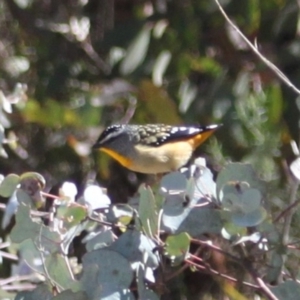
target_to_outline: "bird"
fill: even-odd
[[[200,125],[192,126],[175,126],[163,124],[146,124],[142,125],[134,124],[116,124],[107,127],[100,135],[98,139],[92,148],[106,153],[125,167],[132,171],[147,174],[159,174],[168,173],[179,169],[189,161],[195,149],[199,146],[217,129],[222,125],[219,124],[204,126]]]

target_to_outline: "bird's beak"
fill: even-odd
[[[98,142],[96,142],[92,147],[92,149],[98,149],[102,147],[102,144]]]

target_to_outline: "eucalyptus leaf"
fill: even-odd
[[[45,267],[47,271],[47,276],[51,276],[49,277],[62,288],[65,289],[71,288],[73,281],[74,281],[71,274],[70,275],[70,270],[67,264],[67,257],[63,257],[63,255],[58,253],[52,253],[45,258]]]
[[[69,290],[65,290],[56,296],[51,299],[52,300],[89,300],[89,299],[86,293],[81,291],[77,292],[74,293],[73,291]]]
[[[90,299],[132,299],[128,288],[133,279],[133,273],[128,260],[118,253],[112,250],[99,249],[94,251],[86,253],[83,257],[82,263],[83,265],[83,274],[80,280],[80,289],[85,291]]]
[[[245,213],[241,211],[239,212],[233,212],[231,216],[231,218],[232,222],[239,226],[246,227],[252,227],[257,225],[264,221],[267,215],[267,213],[265,209],[261,207],[259,207],[259,208],[249,213]]]
[[[190,243],[190,236],[185,232],[183,232],[176,235],[169,235],[166,240],[165,243],[165,250],[167,255],[173,257],[178,257],[185,256],[188,251],[189,251]]]
[[[45,270],[43,265],[42,262],[43,257],[41,256],[43,255],[34,243],[32,239],[26,239],[26,240],[22,242],[18,245],[19,251],[19,253],[21,260],[18,265],[18,269],[23,272],[21,273],[24,274],[32,274],[33,270],[42,274],[43,274]]]
[[[163,50],[158,56],[154,64],[153,68],[152,77],[153,83],[157,86],[161,86],[163,83],[163,77],[166,70],[171,60],[172,55],[170,51],[166,50]]]
[[[11,232],[11,238],[12,242],[16,243],[20,243],[25,240],[30,238],[33,239],[40,235],[41,229],[42,224],[36,222],[31,219],[30,214],[30,208],[27,206],[23,205],[19,205],[16,215],[16,223]]]
[[[158,216],[155,199],[154,195],[150,187],[146,187],[145,185],[141,185],[139,189],[140,198],[139,202],[138,213],[139,222],[140,221],[142,226],[142,230],[150,237],[152,237],[157,233],[158,227]],[[139,224],[138,220],[136,224]]]
[[[127,50],[125,57],[121,63],[120,67],[120,71],[122,75],[127,75],[133,72],[144,60],[149,47],[150,37],[152,27],[150,24],[146,24],[142,29],[138,35],[131,43]]]
[[[259,190],[246,187],[248,188],[241,189],[237,192],[236,190],[231,193],[227,193],[223,192],[222,202],[222,206],[232,212],[239,212],[247,214],[252,212],[258,209],[261,205],[261,194]]]
[[[10,197],[5,209],[1,224],[1,228],[4,229],[8,226],[10,222],[12,217],[15,213],[19,204],[16,194],[16,191],[14,191],[12,195]]]
[[[10,197],[16,189],[18,185],[20,182],[20,178],[18,175],[14,174],[9,174],[3,179],[0,185],[0,195],[3,197]]]
[[[138,266],[137,271],[137,282],[139,299],[157,300],[160,299],[157,294],[156,294],[146,286],[145,281],[146,276],[147,278],[145,267],[141,262]]]
[[[162,229],[168,231],[166,232],[175,233],[186,232],[193,237],[198,237],[205,233],[219,233],[222,228],[222,222],[220,212],[214,209],[207,205],[202,206],[203,201],[206,201],[206,199],[200,198],[195,197],[188,202],[184,193],[174,195],[170,195],[166,197],[163,208],[162,223]]]
[[[283,256],[278,249],[276,249],[271,252],[270,262],[269,260],[266,276],[266,280],[269,282],[275,282],[281,274],[283,265],[284,263]]]
[[[216,184],[214,180],[213,179],[213,175],[210,169],[209,169],[205,167],[201,171],[200,169],[200,173],[198,176],[194,175],[195,181],[195,196],[199,198],[208,196],[211,200],[212,199],[216,198]]]
[[[153,268],[157,268],[159,264],[159,258],[154,250],[157,246],[152,239],[146,236],[140,232],[136,230],[128,230],[120,236],[109,248],[116,251],[129,260],[132,264],[138,262],[144,262],[144,256],[146,253],[148,258],[147,261],[147,266]]]
[[[52,253],[60,250],[60,246],[61,240],[60,235],[56,232],[50,230],[50,228],[34,220],[30,216],[30,207],[23,205],[19,205],[16,215],[16,223],[11,232],[11,238],[12,242],[16,243],[20,243],[28,239],[32,239],[35,244],[39,247],[43,248],[43,249]]]
[[[129,287],[133,278],[133,273],[129,261],[123,256],[117,252],[112,250],[106,249],[99,249],[87,253],[84,255],[82,261],[83,265],[84,277],[84,282],[87,283],[86,281],[92,278],[96,280],[97,284],[109,283],[121,287]],[[93,278],[95,274],[91,274],[89,271],[91,266],[94,266],[98,269],[97,273],[96,278]]]
[[[184,191],[186,188],[187,184],[187,180],[185,176],[181,173],[178,171],[176,172],[172,172],[168,174],[163,177],[160,184],[161,186],[161,190],[167,192]]]
[[[57,209],[57,217],[63,221],[65,227],[69,228],[78,224],[87,217],[87,211],[86,207],[79,205],[76,203],[70,202],[72,203],[64,204],[60,205]]]
[[[86,238],[85,238],[83,242],[86,242],[86,248],[88,252],[98,249],[106,247],[112,244],[114,240],[114,236],[112,231],[110,230],[104,230],[106,231],[95,233],[93,232],[89,234],[90,235]]]
[[[228,182],[247,182],[251,188],[257,189],[264,195],[266,188],[264,182],[258,178],[253,168],[250,164],[236,163],[230,163],[224,167],[222,171],[218,174],[216,184],[217,182],[217,196],[221,201],[221,196],[220,192]]]
[[[278,299],[279,300],[294,300],[299,298],[300,292],[300,285],[298,282],[290,280],[289,280],[285,282],[280,284],[280,285],[273,287],[271,287],[271,290]]]
[[[19,179],[21,184],[27,183],[28,184],[32,183],[33,182],[38,182],[41,189],[43,189],[45,187],[46,183],[46,181],[44,177],[40,174],[36,172],[26,172],[22,174]]]
[[[52,291],[52,287],[51,286],[44,283],[45,284],[41,284],[38,286],[32,291],[28,292],[20,292],[15,298],[15,300],[42,300],[40,299],[47,300],[52,300],[53,295],[52,294],[51,289]]]

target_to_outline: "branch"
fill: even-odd
[[[210,265],[201,265],[194,262],[193,260],[199,260],[199,258],[197,256],[193,255],[191,255],[192,260],[186,259],[185,261],[187,264],[183,266],[193,266],[200,270],[212,275],[217,275],[221,277],[230,281],[238,283],[239,282],[246,286],[257,289],[260,289],[260,286],[249,282],[243,281],[241,281],[233,277],[226,274],[222,273],[217,270],[213,269]]]
[[[257,45],[250,42],[247,38],[241,31],[232,21],[226,13],[223,8],[219,2],[219,0],[214,0],[217,5],[220,11],[228,23],[233,29],[237,31],[237,32],[243,40],[250,48],[259,58],[262,62],[266,64],[277,76],[280,79],[289,87],[298,94],[300,94],[300,90],[295,86],[283,72],[269,60],[264,56],[261,54],[257,48]]]
[[[286,214],[300,203],[300,199],[297,200],[292,203],[279,214],[273,221],[273,223],[277,223],[281,218],[285,217]]]
[[[247,265],[246,263],[242,263],[242,259],[238,259],[240,258],[234,256],[220,248],[214,245],[209,242],[201,241],[202,240],[191,239],[192,242],[204,245],[215,251],[217,251],[240,263],[256,282],[259,288],[269,300],[278,300],[278,299],[272,292],[265,282],[258,276],[256,272],[252,267]],[[229,277],[227,278],[226,276],[226,278],[230,280],[234,280],[234,278],[230,278],[230,276],[229,276],[225,274],[221,275],[218,271],[216,271],[216,275],[220,275],[220,276],[224,277],[223,275],[225,275]],[[196,266],[200,269],[206,268],[204,266],[198,265]],[[244,282],[242,283],[249,286],[250,283],[246,283]],[[256,285],[251,286],[256,288]]]
[[[247,268],[247,270],[259,286],[260,288],[264,293],[267,298],[271,300],[279,300],[273,293],[263,280],[258,276],[257,276],[256,272],[252,269],[251,268]]]

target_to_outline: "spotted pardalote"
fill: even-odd
[[[185,165],[191,157],[194,150],[200,145],[221,125],[195,126],[174,126],[162,124],[147,124],[145,125],[113,125],[106,128],[102,133],[93,147],[107,153],[121,164],[132,171],[149,174],[156,174],[174,171]]]

